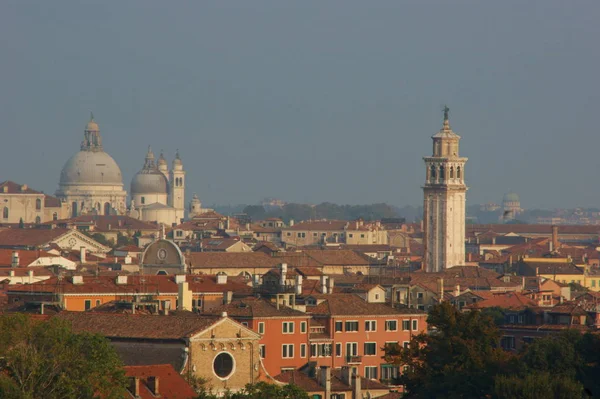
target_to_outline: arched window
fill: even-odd
[[[77,202],[73,202],[72,205],[72,217],[76,217],[78,214],[78,204]]]
[[[461,179],[461,168],[459,167],[457,167],[457,178],[460,179]]]
[[[454,177],[454,169],[452,165],[450,168],[450,178],[453,179]]]
[[[104,206],[104,215],[110,215],[111,209],[111,204],[107,202],[106,202]]]
[[[4,219],[8,219],[9,217],[9,211],[8,207],[4,207],[3,210],[3,217]]]
[[[41,218],[38,216],[36,216],[35,221],[36,224],[40,224],[41,222]]]
[[[445,180],[445,169],[443,165],[441,165],[440,168],[439,172],[440,178],[441,180]]]
[[[436,170],[435,165],[431,165],[431,174],[430,172],[431,179],[436,179]]]
[[[54,221],[58,220],[58,214],[55,212],[54,211],[52,218],[53,218],[53,222]]]
[[[42,204],[42,203],[41,199],[37,198],[39,199],[36,199],[36,210],[41,210]]]

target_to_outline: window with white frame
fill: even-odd
[[[358,321],[346,321],[345,324],[345,331],[348,332],[357,332],[359,329],[359,325]]]
[[[343,322],[341,321],[336,321],[335,324],[335,332],[342,332],[343,330]]]
[[[259,354],[261,358],[265,358],[266,356],[266,346],[263,344],[259,344]]]
[[[367,356],[372,356],[376,355],[377,351],[377,346],[376,342],[365,342],[364,345],[364,355]]]
[[[412,320],[412,330],[414,331],[418,330],[418,320],[414,319],[416,320]]]
[[[282,358],[293,358],[294,356],[294,344],[283,344],[282,347]]]
[[[301,344],[300,347],[300,356],[301,358],[305,358],[306,357],[306,353],[307,345],[305,344]]]
[[[403,320],[402,323],[402,329],[405,331],[409,331],[410,329],[410,320]]]
[[[342,355],[342,344],[340,343],[336,343],[335,345],[336,357],[341,357]]]
[[[290,334],[294,333],[294,322],[283,322],[282,325],[282,332],[285,334]]]
[[[258,333],[260,334],[264,334],[265,330],[265,323],[263,322],[259,322],[258,325]]]
[[[347,343],[346,344],[346,355],[349,356],[358,356],[358,343],[354,342],[349,342]]]
[[[372,332],[376,331],[376,320],[369,320],[365,321],[365,331]]]
[[[307,323],[306,321],[302,321],[301,323],[300,321],[300,327],[301,333],[306,333],[307,329]]]
[[[365,375],[364,373],[365,378],[370,379],[377,379],[377,373],[378,369],[377,366],[365,366]]]
[[[385,365],[381,365],[381,379],[384,380],[392,380],[398,377],[399,371],[398,367],[393,365],[383,364]]]
[[[386,320],[385,323],[385,330],[388,331],[397,331],[397,320]]]

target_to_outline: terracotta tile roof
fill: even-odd
[[[393,308],[389,305],[384,303],[368,303],[356,294],[339,294],[333,293],[319,297],[326,300],[315,306],[307,307],[307,313],[336,316],[362,316],[402,315],[406,314],[419,315],[425,315],[425,312],[416,309],[400,308]]]
[[[276,305],[265,299],[260,298],[248,297],[239,301],[235,301],[225,305],[220,306],[211,310],[209,314],[218,315],[225,311],[229,317],[254,318],[277,317],[277,318],[296,317],[308,318],[309,316],[305,313],[286,306],[281,306],[277,309]]]
[[[6,247],[39,247],[47,244],[63,235],[68,233],[71,230],[62,228],[53,229],[43,228],[38,228],[22,229],[16,228],[14,229],[9,229],[0,231],[0,245]]]
[[[142,315],[83,312],[72,312],[64,311],[55,316],[71,323],[73,330],[77,332],[84,332],[97,333],[110,338],[166,339],[171,340],[178,340],[190,337],[197,333],[202,331],[218,321],[221,317],[196,315],[182,316]]]
[[[262,252],[248,252],[242,253],[228,252],[193,252],[186,255],[194,269],[211,268],[229,268],[246,267],[250,268],[257,267],[267,267],[271,268],[277,266],[281,261]]]
[[[36,260],[41,257],[59,257],[56,255],[54,255],[42,250],[22,250],[4,249],[0,249],[0,266],[10,266],[12,263],[12,256],[13,252],[17,252],[19,256],[19,265],[23,267],[30,264]]]
[[[193,399],[197,397],[197,393],[194,390],[180,374],[175,370],[171,364],[160,364],[158,365],[132,366],[124,366],[126,377],[138,377],[140,381],[139,399],[153,399],[157,397],[152,391],[150,377],[158,377],[159,394],[162,399]],[[130,392],[126,397],[133,398],[133,396]]]
[[[0,184],[0,193],[17,194],[43,194],[42,192],[34,190],[30,188],[26,185],[22,185],[11,181],[5,181]]]
[[[285,371],[274,377],[278,381],[289,384],[293,384],[308,392],[324,392],[325,388],[317,382],[317,378],[312,378],[305,372],[301,370],[292,370],[288,371]],[[331,372],[331,392],[348,392],[353,390],[353,388],[342,380],[342,371],[333,369]],[[362,390],[382,390],[389,391],[388,387],[374,380],[371,380],[361,377],[361,384]]]
[[[584,271],[573,263],[559,262],[529,262],[525,259],[524,261],[520,262],[518,266],[519,274],[526,275],[536,275],[536,271],[539,271],[539,274],[566,275],[583,275]]]
[[[494,307],[499,307],[504,309],[521,310],[530,307],[535,307],[538,305],[536,301],[520,293],[514,292],[510,292],[506,293],[494,293],[491,298],[483,300],[479,302],[465,306],[465,308],[474,309],[478,309]]]
[[[44,207],[49,208],[61,208],[61,203],[60,199],[57,198],[52,196],[46,195],[45,194],[44,201]]]
[[[302,251],[308,256],[314,259],[318,264],[323,265],[366,265],[379,264],[381,262],[367,256],[351,250],[345,250],[341,249],[339,250],[308,250]]]
[[[501,234],[515,233],[516,234],[552,234],[552,225],[542,224],[488,224],[484,225],[472,224],[466,226],[466,233],[468,236],[480,232],[492,231]],[[594,225],[559,225],[559,235],[568,234],[600,234],[600,226]]]
[[[123,246],[115,249],[115,250],[125,252],[125,251],[130,252],[139,252],[139,253],[143,252],[143,249],[135,245],[126,245],[128,246]]]
[[[57,276],[41,282],[25,285],[11,286],[10,292],[24,291],[29,292],[45,292],[54,293],[59,287],[63,294],[90,293],[113,293],[130,294],[139,293],[157,294],[178,293],[178,286],[175,282],[175,276],[163,275],[135,275],[127,276],[127,284],[117,284],[116,276],[98,276],[91,275],[82,277],[83,284],[73,284],[70,277],[64,278],[59,282]],[[215,276],[201,275],[187,275],[186,280],[189,284],[189,289],[194,293],[220,293],[231,291],[240,294],[252,294],[252,287],[228,277],[226,284],[217,284]]]
[[[0,279],[10,276],[11,272],[13,272],[15,277],[22,277],[27,276],[29,272],[33,272],[34,276],[53,276],[54,274],[49,270],[43,267],[35,266],[33,267],[20,267],[16,268],[8,267],[0,267]],[[23,287],[23,285],[16,285],[19,287]]]
[[[349,223],[348,221],[338,220],[319,220],[317,221],[305,221],[297,223],[292,226],[282,228],[282,230],[307,230],[330,231],[338,231],[343,230]]]

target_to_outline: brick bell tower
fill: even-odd
[[[432,136],[433,144],[433,155],[429,157],[424,157],[426,169],[426,181],[423,187],[424,197],[423,209],[424,243],[424,268],[426,272],[440,272],[453,266],[464,265],[465,261],[465,228],[466,192],[468,188],[465,184],[465,165],[468,159],[459,156],[459,142],[461,137],[452,131],[449,122],[449,108],[445,106],[443,126],[439,132]]]

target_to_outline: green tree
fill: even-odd
[[[127,381],[119,358],[110,344],[104,337],[94,334],[74,334],[66,322],[55,318],[48,321],[38,321],[26,315],[0,315],[0,393],[0,397],[8,399],[34,399],[38,398],[53,399],[90,399],[94,398],[113,399],[123,398]]]
[[[477,311],[462,313],[450,304],[446,302],[432,308],[428,320],[428,325],[437,329],[431,334],[421,334],[414,337],[408,349],[386,347],[385,361],[402,366],[408,366],[408,370],[400,378],[400,383],[406,386],[406,398],[486,398],[494,385],[494,377],[510,368],[514,356],[502,350],[498,345],[500,336],[499,331],[492,318]]]
[[[130,237],[119,232],[117,235],[117,241],[116,246],[119,247],[130,245],[132,245],[134,242],[133,238],[130,238]]]
[[[238,392],[234,393],[228,393],[218,398],[233,399],[304,399],[309,399],[308,393],[297,386],[293,384],[288,384],[281,386],[264,382],[260,382],[255,384],[247,384],[245,388]],[[201,393],[198,399],[217,399],[218,397],[212,394],[206,393]]]
[[[494,393],[496,398],[501,399],[536,399],[543,398],[568,399],[581,398],[583,393],[583,386],[578,382],[570,378],[563,376],[555,376],[545,372],[533,372],[522,377],[518,375],[506,376],[498,376],[495,381]]]
[[[99,233],[95,233],[90,237],[92,238],[99,243],[106,246],[110,246],[110,243],[103,234]]]
[[[243,209],[243,213],[247,214],[252,220],[253,221],[261,220],[265,219],[266,215],[266,211],[262,205],[248,205]]]

